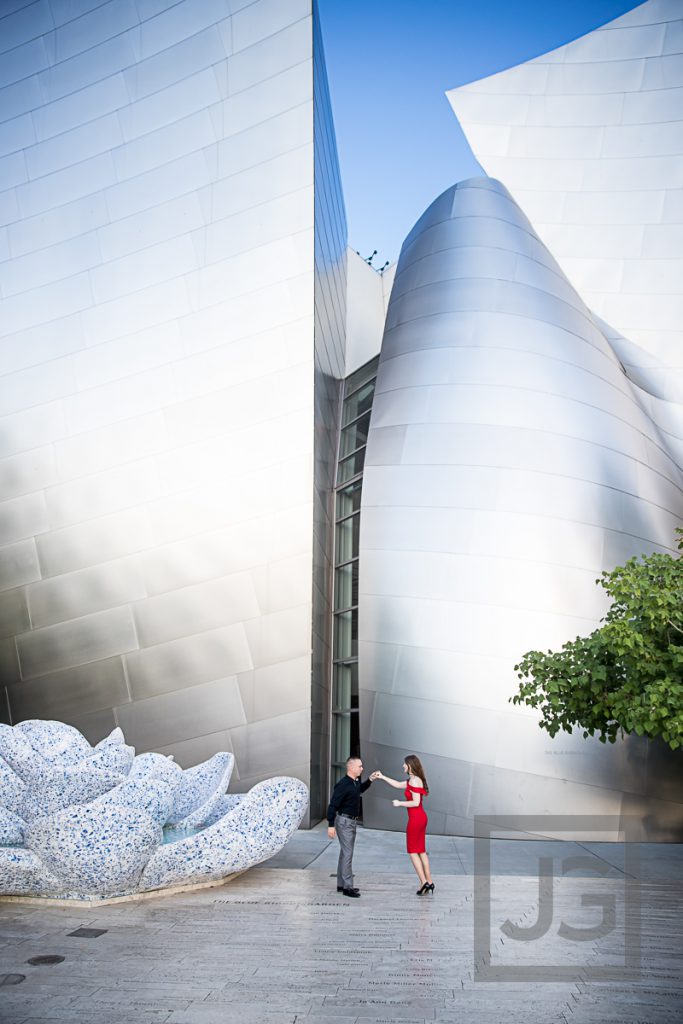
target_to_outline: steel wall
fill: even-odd
[[[41,1],[0,4],[0,281],[1,295],[0,506],[1,665],[11,721],[37,716],[71,721],[95,741],[118,723],[138,750],[162,749],[189,765],[222,748],[236,752],[240,787],[281,771],[309,781],[310,739],[314,454],[312,13],[310,0],[115,0],[111,3]]]
[[[648,0],[616,20],[549,53],[485,79],[454,89],[447,94],[476,156],[485,171],[505,183],[590,309],[645,350],[641,363],[650,367],[649,353],[662,362],[661,380],[678,382],[677,402],[683,401],[683,10],[680,0]]]
[[[469,180],[443,193],[426,212],[404,243],[388,310],[366,456],[361,518],[359,644],[363,757],[369,771],[378,765],[396,778],[405,753],[419,753],[430,781],[430,830],[471,835],[474,815],[559,813],[636,815],[645,839],[683,839],[683,792],[680,757],[634,736],[613,746],[582,738],[580,730],[552,738],[538,728],[536,713],[508,703],[518,684],[513,667],[525,650],[553,648],[594,628],[606,608],[604,592],[594,584],[597,576],[637,552],[671,550],[683,510],[683,480],[662,436],[647,414],[647,397],[629,379],[603,333],[505,188],[486,178]],[[366,821],[375,827],[404,827],[390,805],[391,790],[375,785],[364,800]]]

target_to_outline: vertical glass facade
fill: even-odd
[[[331,745],[331,774],[333,785],[344,775],[346,758],[360,753],[358,683],[358,567],[362,479],[371,408],[374,393],[379,357],[376,357],[345,380],[341,424],[335,500],[335,563],[334,586],[333,673]]]
[[[315,437],[313,533],[313,613],[312,630],[310,806],[312,819],[324,817],[328,803],[331,693],[331,667],[333,647],[332,606],[335,520],[333,499],[336,480],[336,462],[345,366],[347,227],[318,13],[314,3],[313,37],[314,155],[314,425]]]

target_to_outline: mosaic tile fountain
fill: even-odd
[[[102,899],[215,881],[268,859],[283,847],[300,823],[308,803],[308,788],[295,778],[277,777],[258,783],[246,794],[226,795],[235,759],[231,753],[219,753],[203,764],[183,771],[170,757],[150,752],[136,756],[118,728],[93,748],[77,729],[60,722],[34,720],[12,726],[0,725],[0,895],[43,897],[80,900]]]

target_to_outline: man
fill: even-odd
[[[340,850],[337,872],[337,891],[348,897],[356,898],[360,897],[360,892],[354,885],[352,861],[358,819],[360,812],[360,796],[371,784],[371,779],[360,782],[363,766],[361,759],[357,757],[350,757],[346,763],[346,775],[335,785],[327,813],[329,839],[339,838]]]

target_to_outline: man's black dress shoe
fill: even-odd
[[[343,888],[342,892],[344,896],[355,898],[359,898],[361,894],[359,890],[356,888],[347,889],[349,888]]]
[[[337,886],[337,892],[340,893],[345,891],[343,886]],[[355,887],[353,887],[355,892],[360,892],[360,890]]]

